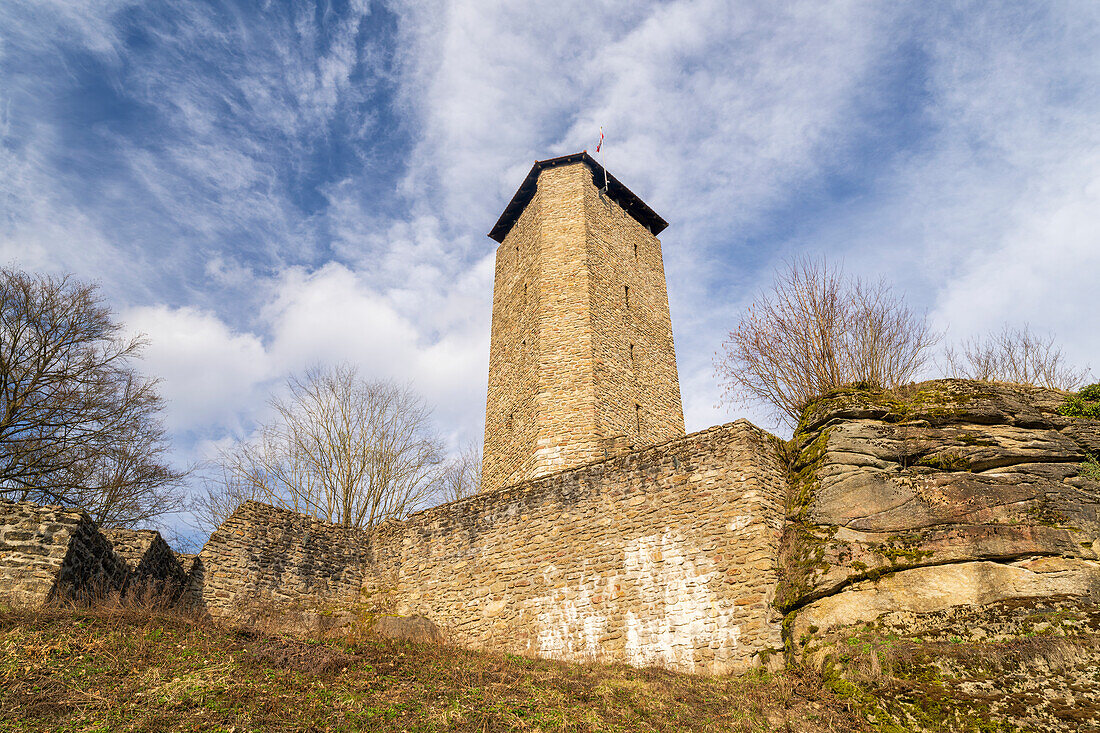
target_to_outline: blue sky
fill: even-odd
[[[1100,2],[659,2],[251,2],[175,0],[6,0],[0,4],[0,262],[97,280],[126,325],[151,337],[144,368],[160,377],[180,465],[208,456],[265,417],[265,398],[287,374],[319,361],[352,361],[370,376],[410,379],[432,404],[450,446],[480,437],[484,416],[494,245],[485,235],[534,160],[594,147],[600,125],[606,129],[606,165],[671,224],[662,237],[688,430],[747,415],[771,428],[764,412],[719,406],[711,359],[742,308],[769,281],[775,265],[793,254],[828,255],[859,275],[887,278],[955,340],[1012,323],[1056,332],[1071,360],[1100,370],[1100,328],[1095,293],[1100,254]]]

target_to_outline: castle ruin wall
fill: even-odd
[[[127,588],[140,588],[144,591],[155,588],[175,594],[188,585],[189,571],[184,568],[179,558],[163,538],[158,531],[145,529],[112,528],[100,530],[110,542],[115,552],[126,562],[128,569]]]
[[[352,608],[359,604],[366,574],[371,571],[371,537],[369,533],[323,522],[308,516],[249,500],[212,534],[194,563],[192,588],[208,611],[215,616],[251,616],[273,610],[311,612],[343,607]]]
[[[125,561],[115,553],[110,542],[102,535],[87,514],[80,510],[0,499],[0,591],[9,600],[28,605],[39,605],[52,600],[69,598],[123,588],[128,572]]]
[[[424,615],[444,629],[454,642],[471,647],[576,661],[624,662],[640,666],[659,665],[685,672],[719,674],[748,668],[782,649],[779,620],[772,607],[786,474],[772,436],[743,420],[656,446],[417,513],[404,522],[387,523],[368,535],[253,502],[245,505],[213,535],[201,553],[203,601],[214,616],[240,615],[259,600],[290,611],[328,600],[334,608],[383,608],[401,615]]]

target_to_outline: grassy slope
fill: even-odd
[[[467,731],[542,730],[569,731],[848,731],[863,730],[862,724],[813,679],[786,674],[709,679],[623,666],[577,665],[473,652],[442,646],[387,642],[306,642],[214,627],[190,618],[129,610],[52,610],[33,612],[0,608],[0,729],[7,731],[82,730],[139,731],[188,730],[268,730]]]

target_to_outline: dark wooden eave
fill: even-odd
[[[508,204],[488,236],[498,242],[502,242],[536,192],[538,175],[543,169],[582,162],[586,164],[592,173],[594,185],[601,190],[604,186],[604,168],[585,151],[582,152],[536,162]],[[618,180],[607,173],[607,195],[655,236],[667,227],[668,223]]]

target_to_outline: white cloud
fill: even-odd
[[[483,417],[488,347],[488,318],[483,325],[470,318],[445,331],[434,330],[430,318],[419,324],[406,316],[392,298],[371,288],[364,277],[341,265],[331,264],[313,272],[291,267],[270,288],[256,326],[269,336],[254,332],[236,332],[215,314],[188,307],[149,306],[132,308],[121,315],[129,330],[147,335],[150,341],[141,366],[147,374],[161,378],[160,392],[167,399],[166,423],[177,435],[192,434],[216,441],[223,434],[241,435],[250,431],[254,421],[266,419],[265,401],[270,392],[279,390],[287,377],[317,364],[353,363],[364,377],[411,383],[435,409],[440,429],[454,445],[480,436]],[[452,305],[471,284],[459,282],[449,299]],[[489,274],[483,264],[469,278],[479,281]]]
[[[0,25],[24,48],[28,47],[34,51],[49,51],[58,42],[78,42],[93,52],[105,54],[114,54],[118,43],[118,34],[111,20],[119,11],[137,4],[136,0],[19,0],[0,4]]]
[[[49,175],[48,152],[58,144],[56,131],[48,124],[39,125],[18,148],[2,144],[11,134],[10,123],[0,118],[0,263],[29,270],[74,273],[85,279],[100,279],[109,271],[112,276],[108,287],[113,293],[139,287],[137,272],[128,259],[118,257],[118,250],[98,223],[56,184]]]
[[[256,334],[234,332],[214,314],[187,307],[150,306],[134,308],[122,314],[122,319],[132,332],[145,334],[150,339],[141,364],[143,372],[162,379],[159,390],[168,403],[165,414],[167,427],[175,433],[195,432],[218,435],[222,430],[240,433],[243,421],[254,416],[265,396],[262,386],[276,374],[260,338]]]
[[[798,175],[813,175],[827,135],[835,131],[879,45],[883,18],[867,3],[731,4],[704,0],[630,4],[575,2],[517,6],[473,2],[403,5],[404,95],[421,119],[423,132],[413,158],[408,189],[438,193],[446,218],[486,229],[533,160],[594,146],[599,125],[606,127],[608,165],[651,203],[681,224],[704,215],[713,227],[754,217]]]
[[[409,379],[435,404],[442,427],[455,442],[479,436],[484,407],[494,245],[484,236],[534,159],[594,147],[598,126],[606,128],[608,167],[672,223],[663,237],[688,429],[728,420],[710,361],[745,300],[766,283],[772,261],[793,252],[828,253],[864,275],[887,275],[960,336],[1014,320],[1057,331],[1074,358],[1100,368],[1097,317],[1085,300],[1100,250],[1095,226],[1100,146],[1100,5],[1084,2],[1006,10],[978,4],[943,10],[935,4],[888,6],[866,2],[616,2],[391,1],[400,31],[393,60],[365,1],[353,3],[344,16],[271,3],[261,19],[186,2],[139,17],[149,44],[128,59],[114,22],[123,2],[0,3],[0,63],[31,59],[0,92],[0,261],[99,279],[132,326],[152,334],[148,371],[164,375],[173,428],[217,440],[217,432],[243,430],[284,375],[318,361],[352,361],[370,376]],[[47,103],[69,92],[60,65],[36,76],[37,61],[63,45],[99,56],[127,101],[157,116],[146,132],[101,131],[113,175],[82,180],[65,167],[73,124]],[[353,138],[339,173],[317,177],[332,134]],[[374,142],[398,128],[411,133],[411,151]],[[915,127],[874,147],[864,140],[899,122]],[[837,171],[861,184],[853,194],[825,191]],[[900,92],[886,70],[914,76]],[[398,100],[370,95],[393,83]],[[828,210],[802,210],[806,197]]]
[[[727,292],[715,299],[715,281],[726,273],[751,276],[728,246],[742,246],[740,230],[759,224],[772,208],[834,161],[836,137],[845,138],[855,99],[890,41],[891,18],[869,3],[742,3],[682,0],[669,3],[561,3],[517,6],[507,3],[402,4],[402,94],[422,125],[404,191],[434,205],[445,231],[487,231],[534,159],[594,147],[600,124],[608,132],[606,159],[610,169],[673,224],[663,238],[689,423],[696,428],[725,419],[711,372],[711,358],[739,305]]]
[[[357,366],[365,377],[410,382],[435,409],[445,433],[468,440],[479,433],[483,418],[488,348],[488,323],[481,328],[467,321],[442,332],[431,329],[433,318],[417,311],[421,324],[402,314],[399,305],[389,296],[371,289],[364,278],[341,265],[331,264],[311,274],[297,268],[285,272],[277,288],[277,296],[262,312],[272,334],[269,355],[279,374],[298,372],[313,364],[348,362]]]
[[[958,338],[994,330],[1005,322],[1018,325],[1028,323],[1041,330],[1055,331],[1068,357],[1077,364],[1092,366],[1094,376],[1100,373],[1100,324],[1095,306],[1096,272],[1100,271],[1100,232],[1095,225],[1100,205],[1100,154],[1062,169],[1063,189],[1033,201],[1021,202],[1013,226],[1004,230],[993,248],[972,254],[963,262],[957,274],[945,283],[936,300],[935,320],[950,327],[952,337]]]
[[[926,307],[952,340],[999,329],[1005,322],[1056,332],[1068,356],[1078,363],[1100,367],[1100,315],[1089,303],[1090,277],[1100,263],[1100,232],[1094,224],[1100,206],[1100,59],[1100,6],[1084,3],[1072,9],[1037,6],[1015,13],[977,9],[962,22],[928,18],[919,35],[928,53],[923,113],[932,132],[920,148],[903,158],[878,184],[875,195],[838,211],[807,246],[845,255],[848,266],[868,275],[884,274],[907,289],[912,299]]]

